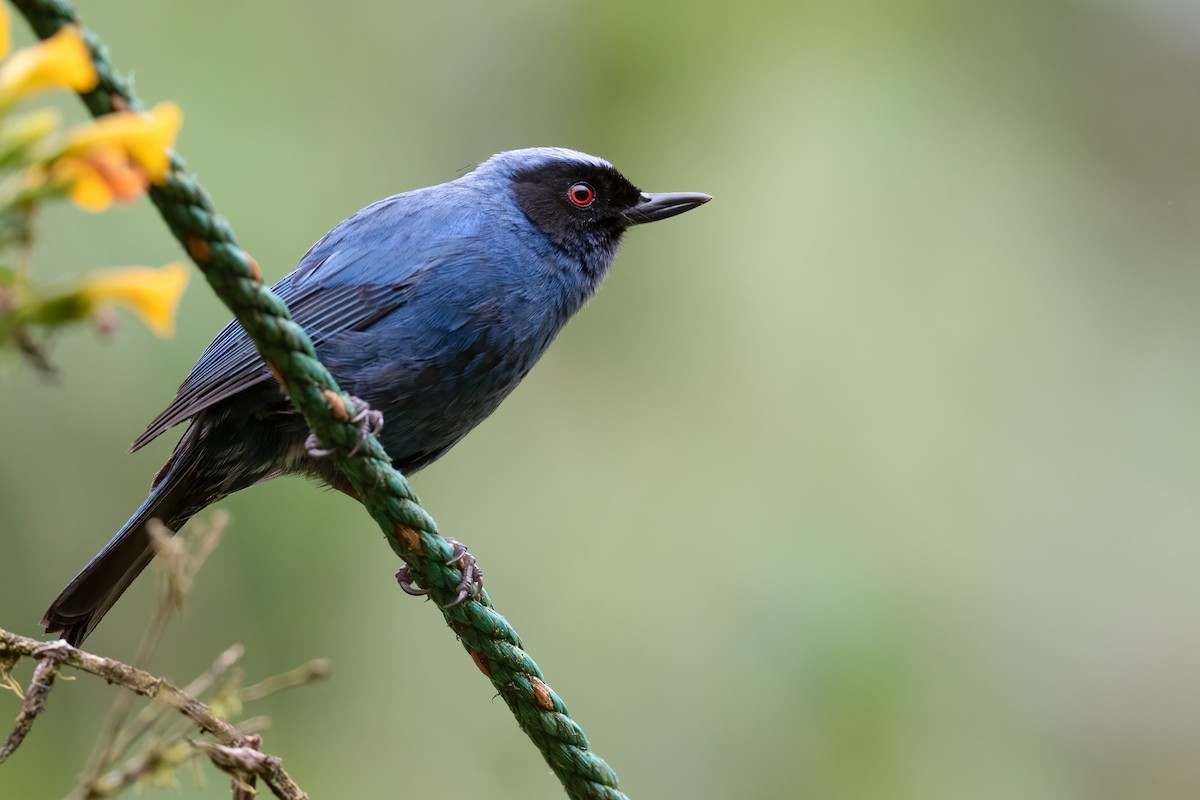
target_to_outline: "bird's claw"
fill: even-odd
[[[359,431],[358,440],[346,457],[352,457],[358,454],[367,441],[368,437],[377,435],[382,431],[384,424],[384,416],[381,412],[372,408],[363,400],[355,396],[349,397],[359,411],[348,421],[358,425]],[[325,447],[315,433],[310,433],[304,443],[305,450],[311,458],[325,458],[332,454],[333,450]]]
[[[462,577],[456,588],[457,592],[455,598],[445,606],[448,608],[455,607],[468,598],[478,596],[483,586],[483,571],[477,564],[475,557],[469,553],[468,548],[460,542],[447,536],[446,540],[452,547],[451,557],[445,562],[448,566],[458,566],[462,571]]]
[[[358,411],[349,421],[359,425],[359,437],[356,444],[349,453],[349,457],[356,455],[364,445],[369,436],[376,436],[382,431],[384,424],[384,417],[382,412],[374,409],[363,400],[355,396],[350,397]]]
[[[468,553],[468,548],[460,542],[450,537],[446,537],[446,541],[452,545],[452,554],[444,563],[448,566],[452,565]]]
[[[412,574],[409,567],[406,565],[399,569],[395,576],[398,584],[402,591],[411,596],[423,596],[428,594],[428,590],[413,585],[412,580]]]
[[[483,571],[477,564],[476,559],[469,552],[467,547],[453,538],[445,537],[452,548],[451,557],[444,562],[448,566],[457,566],[462,572],[462,577],[456,587],[456,595],[445,607],[450,608],[457,606],[469,597],[477,597],[483,586]],[[396,574],[396,580],[402,591],[413,596],[423,596],[428,594],[428,590],[414,586],[411,569],[406,564]]]
[[[308,455],[313,458],[324,458],[330,455],[333,451],[325,448],[315,433],[309,433],[304,444],[305,450]]]

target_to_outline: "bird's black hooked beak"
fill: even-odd
[[[681,214],[710,201],[712,197],[706,194],[686,192],[674,193],[649,193],[643,192],[639,202],[625,213],[630,224],[639,224],[661,220]]]

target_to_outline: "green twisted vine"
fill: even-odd
[[[525,650],[517,633],[492,606],[486,592],[447,609],[462,575],[457,567],[447,565],[453,549],[439,534],[434,520],[424,511],[405,477],[394,469],[382,445],[373,437],[351,457],[360,435],[358,426],[350,421],[356,409],[318,359],[307,333],[292,320],[285,304],[263,285],[258,264],[238,247],[230,224],[216,212],[206,191],[187,173],[180,157],[172,154],[172,170],[163,184],[151,188],[150,197],[171,229],[215,291],[250,335],[265,363],[273,370],[311,429],[332,454],[398,556],[411,567],[415,580],[429,590],[445,619],[481,671],[486,675],[574,800],[628,800],[617,788],[617,774],[590,749],[582,729],[570,718],[563,702],[546,684],[540,670]],[[145,108],[111,64],[107,49],[93,32],[83,29],[68,0],[11,0],[39,37],[47,38],[66,25],[78,25],[90,47],[99,77],[98,87],[80,96],[95,117],[119,110]]]

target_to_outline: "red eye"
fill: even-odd
[[[571,202],[578,207],[584,208],[589,206],[595,201],[595,190],[587,183],[580,182],[571,186],[568,192],[568,196]]]

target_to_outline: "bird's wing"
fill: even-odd
[[[295,270],[272,288],[288,306],[295,321],[305,329],[316,346],[342,331],[363,329],[402,305],[413,277],[420,272],[420,264],[404,262],[393,253],[355,248],[349,251],[323,248],[319,242]],[[241,325],[235,319],[210,344],[179,388],[173,400],[132,444],[129,450],[136,451],[171,427],[192,417],[201,411],[254,385],[271,379],[271,375]],[[345,280],[346,267],[389,260],[387,282],[356,283]]]

